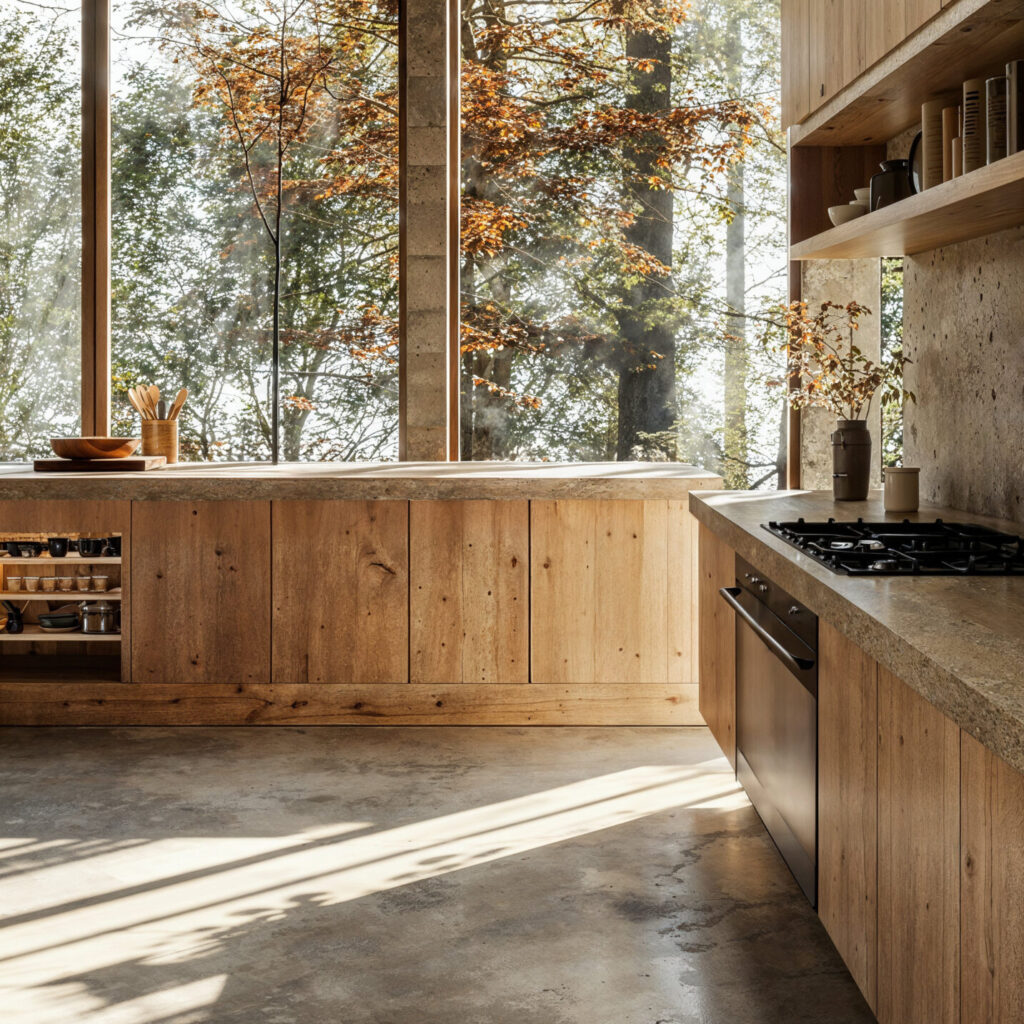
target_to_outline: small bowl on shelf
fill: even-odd
[[[834,226],[838,227],[866,214],[867,208],[854,204],[844,204],[841,205],[829,207],[828,212],[829,218]]]
[[[128,457],[136,451],[141,443],[141,438],[81,437],[76,438],[50,438],[51,448],[58,457],[69,459],[115,459]]]
[[[854,188],[854,193],[856,201],[864,203],[866,206],[869,205],[870,199],[870,187]]]

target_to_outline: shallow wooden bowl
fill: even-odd
[[[124,458],[133,454],[141,443],[141,439],[102,437],[76,437],[72,438],[54,438],[50,440],[52,449],[58,457],[71,459],[101,459]]]

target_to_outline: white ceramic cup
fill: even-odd
[[[910,512],[917,511],[919,506],[919,468],[905,467],[885,467],[883,471],[884,487],[884,509],[888,512]]]

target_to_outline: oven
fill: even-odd
[[[736,717],[737,777],[808,900],[816,906],[817,858],[817,617],[737,555],[735,586],[721,589],[721,595],[736,611]]]

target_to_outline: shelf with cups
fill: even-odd
[[[790,248],[790,259],[795,261],[866,258],[912,255],[1024,224],[1024,151],[1010,156],[890,205],[796,242]]]
[[[95,600],[122,601],[122,594],[119,588],[113,590],[103,591],[90,590],[86,591],[73,590],[37,591],[31,592],[23,590],[0,592],[0,600],[23,601],[69,601]]]
[[[51,565],[58,564],[93,565],[108,565],[121,564],[122,560],[121,556],[82,556],[76,553],[71,553],[60,557],[44,555],[26,557],[9,555],[0,557],[0,566],[14,564]]]

